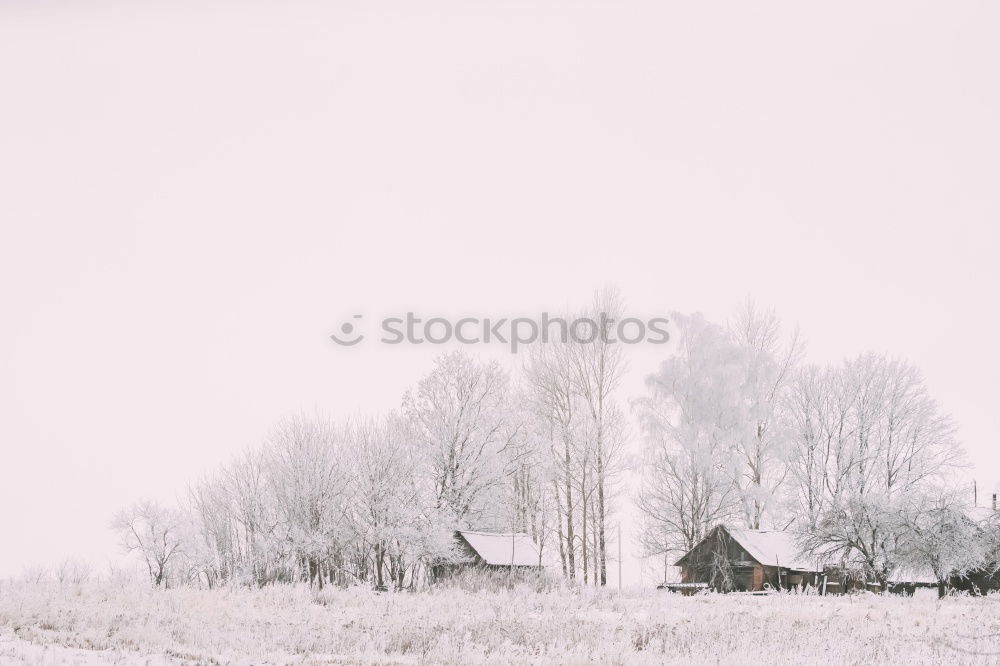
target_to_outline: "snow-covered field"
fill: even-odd
[[[867,664],[1000,663],[1000,597],[936,599],[932,593],[911,598],[874,596],[824,597],[785,594],[767,597],[705,595],[687,598],[657,591],[625,592],[559,589],[539,592],[532,588],[473,592],[453,588],[421,593],[375,593],[366,589],[312,591],[301,586],[205,591],[186,589],[156,591],[136,585],[42,586],[4,583],[0,585],[0,663],[57,664],[332,664],[599,663],[603,664],[690,663],[734,664],[809,663]]]

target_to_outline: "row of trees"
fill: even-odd
[[[633,464],[643,479],[633,499],[643,522],[639,540],[645,555],[662,557],[667,566],[719,523],[756,529],[795,529],[803,535],[802,547],[820,561],[860,569],[884,586],[901,566],[933,570],[940,580],[991,564],[995,550],[969,512],[960,489],[963,458],[951,419],[942,414],[913,365],[872,353],[828,367],[805,364],[798,334],[784,335],[775,314],[748,304],[727,327],[698,316],[673,315],[676,342],[669,356],[647,380],[647,394],[631,405],[645,440],[641,460],[627,454],[630,419],[615,396],[625,370],[621,344],[599,335],[588,343],[553,338],[531,345],[516,375],[458,351],[438,357],[431,371],[403,396],[399,411],[379,417],[335,423],[320,415],[295,416],[277,424],[265,442],[192,486],[177,510],[144,501],[122,512],[114,521],[126,547],[142,554],[154,585],[196,580],[205,585],[307,580],[316,585],[363,583],[401,588],[426,583],[439,565],[455,560],[452,532],[460,527],[525,532],[533,537],[544,561],[557,562],[567,581],[606,585],[608,518],[621,503],[619,479]],[[587,318],[610,326],[624,315],[617,291],[597,292],[589,308],[565,319]]]
[[[178,509],[143,501],[122,511],[113,522],[126,549],[140,553],[155,586],[195,581],[210,587],[226,583],[254,584],[306,580],[318,586],[364,582],[380,587],[414,587],[432,579],[436,566],[455,560],[453,531],[462,527],[531,533],[544,560],[555,551],[566,579],[602,585],[607,583],[607,523],[616,499],[616,480],[624,467],[625,417],[612,395],[624,371],[620,347],[599,336],[590,344],[556,341],[535,344],[521,372],[513,378],[495,362],[480,362],[459,351],[438,357],[433,370],[403,397],[401,410],[381,417],[335,423],[321,415],[299,415],[279,422],[265,442],[191,487]],[[616,291],[598,293],[585,316],[611,321],[620,316],[622,305]]]
[[[647,379],[648,395],[637,402],[637,412],[647,437],[643,484],[637,502],[644,519],[642,540],[646,553],[671,558],[691,548],[717,523],[757,529],[794,529],[802,534],[802,548],[822,562],[857,568],[885,588],[894,572],[906,567],[933,571],[943,585],[951,576],[993,564],[992,532],[977,521],[962,490],[963,453],[955,437],[955,425],[931,398],[919,370],[904,362],[871,353],[826,368],[802,363],[798,335],[782,336],[778,318],[749,304],[730,326],[719,326],[699,316],[674,318],[682,333],[678,352]]]

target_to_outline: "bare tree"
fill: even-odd
[[[276,511],[283,530],[282,538],[301,561],[309,581],[322,588],[329,573],[324,564],[335,553],[346,529],[344,501],[347,477],[341,438],[334,424],[324,417],[299,415],[282,420],[273,430],[266,443],[267,466],[271,491],[276,502]]]
[[[825,558],[857,563],[884,589],[904,554],[903,539],[909,515],[918,499],[926,496],[926,490],[944,483],[963,465],[963,453],[955,438],[955,427],[950,418],[940,413],[937,404],[930,396],[918,370],[903,362],[872,354],[868,354],[846,363],[837,372],[838,399],[833,402],[848,406],[840,424],[840,409],[834,413],[831,443],[833,454],[826,461],[830,468],[824,474],[826,494],[814,528],[802,542],[808,551]],[[796,475],[798,482],[814,478]]]
[[[142,558],[154,586],[168,586],[170,567],[181,551],[182,545],[182,534],[181,519],[177,512],[162,506],[150,500],[143,500],[119,512],[111,524],[121,537],[123,548],[130,552],[137,552]]]
[[[853,462],[853,433],[852,410],[855,388],[848,385],[843,373],[833,369],[809,365],[797,371],[785,399],[783,412],[790,441],[785,458],[789,474],[784,485],[790,514],[804,531],[814,531],[827,506],[838,499],[845,490]]]
[[[642,544],[647,554],[664,554],[672,550],[692,547],[716,522],[731,522],[740,517],[750,529],[760,529],[765,519],[770,517],[789,469],[785,461],[789,444],[789,420],[784,416],[785,398],[802,348],[796,333],[784,341],[778,319],[773,311],[762,311],[750,301],[726,330],[698,316],[672,315],[680,335],[676,354],[665,362],[647,381],[649,396],[635,403],[647,440],[643,483],[636,502],[643,514]]]
[[[609,288],[597,293],[586,317],[600,328],[599,333],[589,342],[580,341],[569,347],[574,387],[589,415],[591,422],[589,430],[592,441],[590,456],[593,461],[593,473],[596,496],[595,516],[597,572],[600,585],[607,585],[606,527],[608,508],[609,484],[620,471],[624,441],[622,429],[617,427],[618,409],[613,396],[626,370],[620,342],[616,341],[607,329],[623,319],[624,305],[619,291]]]
[[[450,510],[457,521],[467,523],[490,517],[489,495],[497,489],[511,470],[511,432],[508,426],[508,377],[496,362],[482,363],[475,361],[459,350],[436,358],[434,370],[420,381],[415,391],[409,391],[404,398],[404,410],[411,423],[417,440],[423,447],[435,491],[437,508]]]
[[[553,482],[557,480],[558,474],[550,454],[550,422],[536,410],[530,391],[520,390],[515,393],[512,403],[521,425],[518,435],[518,449],[520,453],[511,480],[511,492],[510,503],[511,517],[509,523],[511,530],[528,533],[538,547],[540,565],[552,537],[561,538],[553,522],[554,511]]]
[[[49,568],[43,565],[32,565],[24,567],[21,576],[22,580],[35,586],[39,586],[48,578],[50,573]]]
[[[732,449],[740,427],[739,393],[743,367],[741,354],[720,327],[707,321],[700,315],[690,317],[675,314],[673,318],[681,333],[676,355],[661,364],[657,372],[647,378],[647,396],[634,403],[646,437],[643,481],[636,501],[643,518],[642,542],[647,555],[663,554],[676,550],[688,550],[701,540],[712,526],[735,515],[739,497],[733,482]]]
[[[450,541],[453,526],[446,516],[435,513],[433,489],[419,479],[418,451],[407,423],[395,413],[383,418],[358,420],[349,424],[347,437],[351,469],[350,480],[350,512],[356,540],[370,559],[376,588],[385,588],[387,578],[398,590],[404,587],[407,572],[413,572],[418,564],[429,566],[452,557],[451,548],[442,546]]]
[[[576,579],[576,513],[580,499],[574,492],[581,465],[577,433],[581,426],[582,407],[575,386],[572,352],[565,340],[532,345],[525,376],[536,413],[545,425],[552,465],[551,480],[556,511],[559,549],[563,572],[567,579],[572,581]]]
[[[782,400],[803,348],[796,331],[786,343],[782,338],[780,322],[773,310],[761,310],[749,299],[730,327],[730,334],[741,351],[744,368],[741,383],[741,405],[744,413],[740,436],[734,441],[734,452],[739,463],[734,481],[739,489],[746,526],[752,529],[759,529],[774,500],[787,472],[783,459],[787,440],[781,413]]]
[[[56,578],[60,585],[68,584],[73,585],[80,585],[88,581],[91,575],[91,568],[90,564],[82,560],[73,558],[66,558],[59,563],[55,570]]]

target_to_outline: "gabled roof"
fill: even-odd
[[[750,556],[762,565],[773,566],[806,571],[822,571],[822,567],[808,557],[802,554],[797,544],[799,534],[792,531],[736,529],[728,529],[729,534],[747,551]]]
[[[773,530],[729,529],[720,525],[712,530],[704,539],[675,563],[676,566],[681,566],[691,552],[697,549],[718,530],[723,530],[746,551],[749,556],[759,564],[767,566],[774,566],[803,571],[822,571],[822,566],[801,553],[797,543],[798,533],[789,531]]]
[[[501,566],[539,566],[539,553],[530,536],[524,533],[500,533],[463,530],[458,532],[480,558],[487,564]]]

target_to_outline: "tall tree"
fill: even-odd
[[[618,290],[608,288],[595,294],[591,308],[584,315],[600,327],[600,333],[590,342],[577,341],[570,349],[574,387],[587,411],[591,420],[592,454],[596,499],[595,514],[597,572],[600,585],[606,585],[607,577],[606,527],[608,510],[609,484],[620,470],[624,443],[621,429],[616,427],[618,408],[613,396],[626,370],[621,344],[609,329],[620,324],[624,313],[624,305]]]
[[[478,363],[460,350],[439,356],[432,371],[418,383],[416,390],[407,392],[404,398],[404,410],[412,425],[415,437],[422,446],[434,487],[438,508],[450,511],[458,522],[468,524],[494,519],[490,498],[511,471],[514,451],[511,445],[516,428],[511,428],[508,401],[509,378],[496,361]]]
[[[397,590],[404,587],[407,572],[420,562],[433,565],[435,556],[447,557],[450,551],[432,552],[427,548],[428,544],[446,543],[452,533],[452,526],[445,518],[433,515],[433,498],[419,478],[418,452],[407,423],[395,413],[379,419],[359,419],[348,424],[346,437],[350,469],[349,510],[354,531],[353,537],[369,559],[376,588],[386,587],[387,578]]]
[[[739,462],[734,480],[740,494],[746,526],[752,529],[759,529],[774,500],[787,472],[784,461],[787,437],[780,411],[783,399],[802,349],[798,333],[794,332],[787,341],[783,340],[780,322],[773,309],[763,310],[748,300],[730,326],[730,334],[740,351],[744,365],[741,387],[742,424],[740,436],[734,440],[735,459]]]
[[[827,507],[838,500],[846,490],[853,459],[853,432],[852,407],[856,390],[837,369],[809,365],[797,370],[784,401],[783,414],[790,439],[785,458],[788,474],[784,486],[788,513],[803,531],[814,531]]]
[[[964,464],[963,452],[955,437],[955,425],[930,396],[919,371],[910,364],[873,354],[867,354],[845,363],[839,370],[841,388],[850,399],[845,425],[836,443],[837,451],[833,459],[834,473],[826,476],[837,483],[827,485],[828,495],[813,531],[803,539],[803,546],[815,555],[855,563],[863,567],[885,589],[890,575],[903,558],[906,515],[914,511],[914,502],[931,488],[944,484]]]
[[[348,479],[341,434],[330,420],[321,416],[298,415],[284,419],[275,426],[266,443],[268,470],[272,493],[284,532],[284,540],[300,557],[310,582],[322,588],[328,573],[324,565],[337,549],[345,529],[345,493]]]
[[[532,345],[525,376],[536,413],[545,425],[553,467],[552,481],[553,495],[556,507],[560,557],[564,574],[571,581],[576,580],[576,513],[580,499],[575,489],[581,465],[581,457],[578,452],[580,439],[577,434],[581,427],[582,408],[575,388],[572,353],[568,341],[555,340],[547,343]]]
[[[676,313],[672,318],[679,331],[678,351],[646,379],[647,396],[636,401],[635,406],[646,437],[643,481],[636,501],[643,518],[642,542],[648,555],[690,550],[713,525],[736,515],[738,496],[733,483],[734,467],[731,452],[742,430],[740,394],[744,365],[742,354],[722,328],[698,314],[688,317]]]

